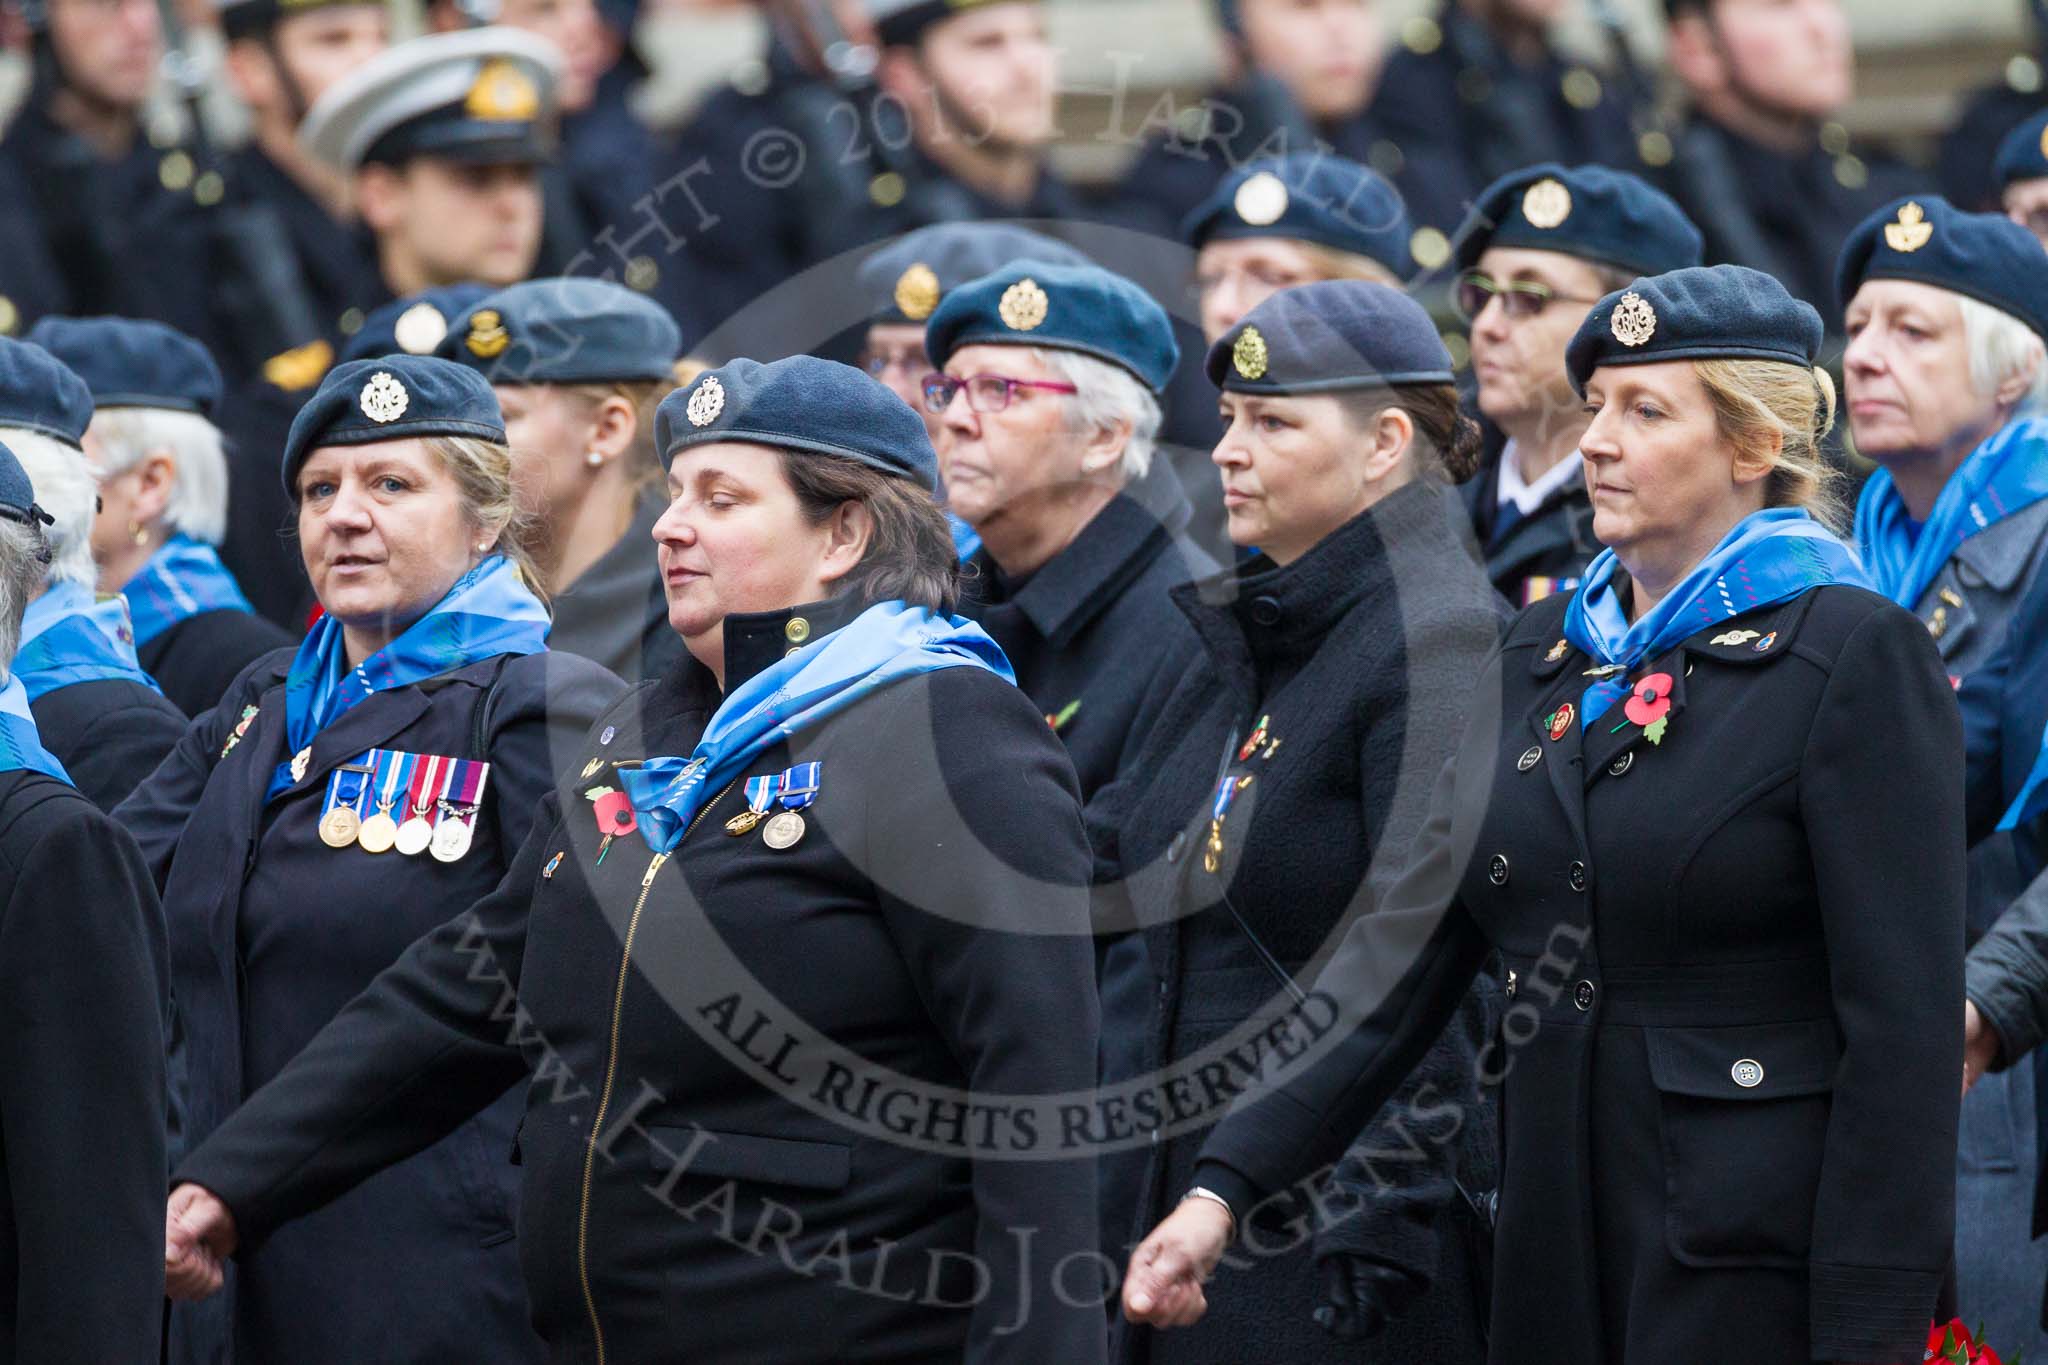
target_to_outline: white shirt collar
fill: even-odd
[[[1533,515],[1553,493],[1567,484],[1581,479],[1582,459],[1580,453],[1575,450],[1531,483],[1525,482],[1520,470],[1515,442],[1508,440],[1501,454],[1498,478],[1498,503],[1503,508],[1512,504],[1522,516]]]

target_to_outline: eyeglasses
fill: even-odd
[[[880,381],[892,371],[901,371],[907,374],[915,374],[928,366],[930,361],[920,349],[862,353],[862,368],[871,376]]]
[[[1512,281],[1504,283],[1478,271],[1470,271],[1459,277],[1453,295],[1454,308],[1460,319],[1470,325],[1493,297],[1500,297],[1505,314],[1512,320],[1525,320],[1539,316],[1552,302],[1593,303],[1598,299],[1564,295],[1543,284],[1527,281]]]
[[[964,389],[972,412],[984,414],[1001,412],[1011,405],[1018,389],[1035,389],[1067,394],[1078,393],[1077,387],[1071,384],[1019,379],[990,374],[976,375],[961,379],[934,373],[926,376],[921,386],[927,411],[936,414],[943,413],[949,408],[955,396]]]

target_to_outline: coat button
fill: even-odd
[[[1187,842],[1187,836],[1184,830],[1175,834],[1169,845],[1167,852],[1167,859],[1170,864],[1178,862],[1185,853]]]
[[[1489,865],[1489,879],[1495,886],[1502,886],[1507,883],[1509,876],[1509,861],[1503,854],[1495,854],[1492,858]]]
[[[1519,772],[1526,773],[1532,769],[1540,762],[1542,755],[1540,747],[1531,747],[1520,756],[1517,762],[1517,768]]]
[[[796,616],[789,619],[784,628],[785,637],[794,644],[801,644],[810,638],[811,627],[806,618]]]
[[[1280,602],[1274,596],[1262,595],[1253,599],[1251,605],[1251,615],[1254,622],[1263,626],[1274,626],[1281,620],[1282,610]]]
[[[1609,766],[1608,771],[1611,776],[1619,777],[1626,774],[1632,766],[1635,753],[1631,751],[1623,754],[1613,761]]]
[[[1752,1059],[1743,1059],[1736,1062],[1731,1069],[1731,1077],[1737,1085],[1743,1088],[1753,1088],[1759,1085],[1764,1077],[1764,1069],[1760,1063]]]
[[[1596,993],[1594,984],[1589,980],[1581,980],[1576,986],[1573,998],[1576,1008],[1582,1012],[1589,1011],[1594,1004]]]
[[[1569,881],[1572,889],[1576,892],[1581,892],[1585,891],[1587,884],[1586,868],[1583,862],[1575,861],[1570,865],[1569,874]]]
[[[1516,995],[1518,984],[1518,976],[1514,969],[1508,969],[1505,985],[1505,995],[1511,999]]]

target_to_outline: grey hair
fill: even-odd
[[[1989,399],[2004,382],[2017,376],[2030,376],[2029,383],[2013,409],[2015,418],[2048,409],[2048,348],[2041,336],[2019,318],[1971,297],[1957,294],[1973,387],[1979,396]]]
[[[117,407],[96,411],[90,429],[99,449],[102,476],[111,476],[127,471],[158,450],[176,459],[176,474],[163,518],[171,529],[212,545],[219,545],[226,531],[229,476],[221,431],[201,414],[161,408]]]
[[[21,428],[0,427],[0,441],[17,456],[33,487],[36,501],[55,519],[47,531],[52,553],[42,580],[47,586],[70,581],[91,589],[97,584],[97,567],[92,554],[91,532],[98,508],[98,489],[81,451],[46,434]]]
[[[1037,356],[1061,381],[1073,385],[1077,391],[1069,400],[1076,423],[1083,430],[1102,429],[1127,420],[1132,429],[1117,467],[1118,476],[1126,483],[1144,478],[1148,473],[1163,418],[1159,402],[1128,370],[1094,357],[1063,349],[1033,348]]]
[[[49,542],[41,526],[0,518],[0,680],[9,677],[18,650],[24,613],[31,598],[41,590],[50,552]]]

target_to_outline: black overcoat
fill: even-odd
[[[196,613],[179,620],[137,646],[138,660],[172,703],[188,716],[199,716],[212,709],[243,670],[261,656],[296,644],[296,637],[282,627],[250,611],[229,608]]]
[[[740,780],[716,793],[669,856],[656,857],[638,832],[601,843],[588,794],[647,756],[690,754],[720,696],[710,674],[690,660],[599,719],[498,891],[408,952],[276,1081],[186,1160],[180,1174],[221,1194],[246,1234],[265,1235],[389,1161],[434,1140],[527,1072],[519,1248],[537,1327],[558,1362],[1101,1362],[1106,1321],[1096,1280],[1093,1163],[1061,1148],[1054,1123],[1015,1117],[1022,1097],[1087,1092],[1096,1044],[1086,900],[1087,852],[1070,766],[1031,702],[987,670],[957,667],[890,684],[760,756],[746,777],[818,761],[821,786],[800,842],[778,852],[760,827],[734,836],[725,823],[746,809]],[[735,685],[784,654],[793,612],[726,618],[727,680]],[[840,625],[852,608],[835,602],[801,609],[808,639]]]
[[[44,747],[62,762],[80,792],[105,812],[112,812],[170,753],[186,730],[186,716],[161,693],[128,678],[112,678],[73,683],[44,693],[29,704]]]
[[[1284,1097],[1234,1112],[1205,1147],[1201,1175],[1241,1198],[1282,1185],[1299,1162],[1330,1157],[1425,1051],[1491,946],[1505,965],[1503,1026],[1480,1057],[1482,1074],[1501,1077],[1504,1141],[1490,1357],[1500,1365],[1699,1361],[1727,1355],[1772,1362],[1907,1360],[1922,1348],[1953,1238],[1964,872],[1961,736],[1945,676],[1923,625],[1863,588],[1827,586],[1699,632],[1653,663],[1673,680],[1666,730],[1654,745],[1619,705],[1588,726],[1577,715],[1589,660],[1560,639],[1566,599],[1547,599],[1521,615],[1476,691],[1475,720],[1438,790],[1416,860],[1376,913],[1361,919],[1318,986],[1343,1006],[1343,1045],[1290,1080]]]
[[[317,735],[306,775],[266,807],[264,795],[276,764],[289,760],[284,683],[294,652],[281,649],[253,663],[116,815],[135,835],[163,891],[183,1045],[185,1144],[201,1140],[248,1095],[281,1070],[336,1012],[419,937],[494,887],[530,828],[538,802],[588,722],[622,693],[623,684],[588,661],[565,655],[499,656],[366,698]],[[506,1160],[519,1103],[508,1096],[431,1149],[291,1228],[239,1263],[229,1294],[173,1312],[172,1359],[184,1361],[536,1359],[512,1245],[516,1176]],[[458,861],[326,846],[317,832],[330,772],[374,747],[490,762],[472,849]]]

